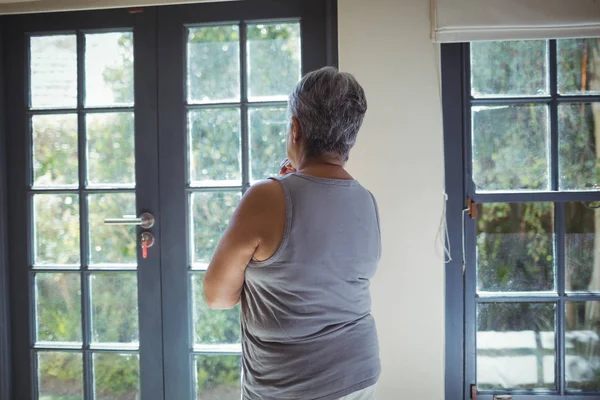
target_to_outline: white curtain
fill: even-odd
[[[164,5],[173,4],[196,3],[214,1],[233,1],[231,0],[0,0],[0,15],[29,13],[44,12],[83,10],[111,8],[125,8],[143,6]]]
[[[431,7],[432,39],[436,42],[463,42],[483,40],[506,40],[529,39],[589,37],[600,37],[600,0],[431,0]]]

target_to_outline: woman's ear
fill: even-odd
[[[292,119],[291,134],[293,143],[298,143],[300,139],[301,135],[300,126],[298,119],[296,117],[292,117]]]

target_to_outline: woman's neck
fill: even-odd
[[[352,177],[343,167],[344,162],[338,158],[321,156],[322,157],[314,157],[306,158],[300,162],[297,168],[297,172],[308,175],[319,177],[335,179],[353,179]]]

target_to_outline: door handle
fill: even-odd
[[[153,227],[155,222],[155,218],[152,214],[148,212],[144,212],[138,217],[126,215],[121,218],[108,218],[104,220],[104,223],[108,225],[132,225],[139,226],[144,229],[149,229]]]

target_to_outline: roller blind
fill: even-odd
[[[600,0],[432,0],[431,10],[432,14],[432,37],[435,42],[462,42],[484,40],[506,40],[581,37],[600,37]]]
[[[0,0],[0,15],[45,12],[49,12],[113,8],[125,8],[143,6],[149,6],[175,4],[196,3],[215,1],[238,1],[236,0]]]

